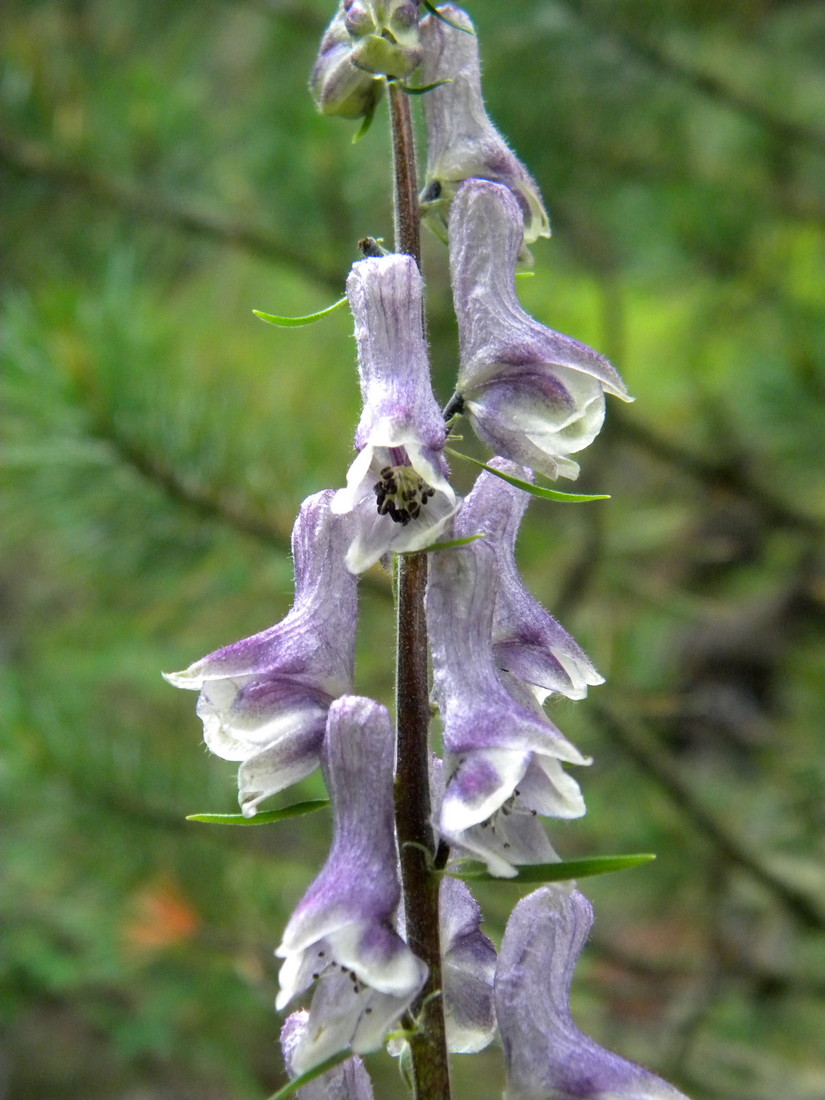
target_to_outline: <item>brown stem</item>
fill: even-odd
[[[439,924],[439,877],[431,872],[436,847],[430,821],[428,728],[430,717],[427,660],[427,637],[424,600],[427,576],[427,555],[413,554],[398,557],[397,588],[397,622],[396,707],[398,734],[395,792],[396,822],[405,904],[407,936],[411,950],[429,966],[428,980],[411,1009],[420,1027],[410,1041],[416,1100],[450,1100],[449,1070],[443,1010]],[[420,218],[418,205],[415,154],[408,97],[396,84],[390,84],[394,172],[395,250],[412,255],[420,266]]]

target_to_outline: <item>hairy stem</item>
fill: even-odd
[[[397,578],[397,618],[396,709],[398,729],[397,765],[395,791],[396,818],[409,946],[429,966],[428,980],[412,1008],[421,1028],[410,1041],[416,1100],[450,1100],[450,1085],[443,1010],[439,926],[439,879],[431,869],[436,850],[430,821],[428,729],[430,716],[427,665],[427,637],[424,603],[428,563],[425,553],[399,556]],[[395,250],[412,255],[420,265],[420,218],[418,205],[415,155],[408,98],[396,84],[390,85],[394,172]]]

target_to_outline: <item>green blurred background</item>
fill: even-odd
[[[278,620],[292,603],[288,534],[302,498],[343,481],[359,406],[349,316],[341,312],[313,328],[283,332],[259,323],[251,309],[299,315],[338,298],[361,235],[391,237],[386,116],[354,147],[353,124],[319,118],[304,88],[332,0],[4,0],[0,127],[2,206],[2,662],[0,1099],[13,1100],[261,1100],[283,1081],[277,1044],[275,947],[288,914],[326,856],[330,823],[316,816],[266,830],[186,824],[186,813],[235,809],[235,766],[206,756],[191,694],[172,690],[159,675]],[[587,883],[598,921],[575,984],[576,1017],[598,1039],[674,1078],[696,1100],[820,1100],[825,1094],[825,906],[822,715],[825,602],[825,308],[825,3],[802,0],[521,0],[473,0],[491,114],[541,183],[555,235],[535,248],[536,275],[519,286],[532,314],[610,355],[638,401],[628,408],[611,401],[607,428],[583,458],[582,487],[614,497],[589,506],[532,505],[519,554],[530,587],[580,639],[610,682],[582,703],[556,703],[552,717],[596,762],[581,778],[590,811],[583,821],[550,825],[562,856],[653,850],[656,865]],[[363,583],[357,690],[390,700],[392,624],[387,582],[376,569]],[[439,398],[449,398],[457,361],[444,249],[429,239],[426,256],[434,378]],[[503,1085],[497,1049],[455,1062],[456,1096],[495,1100]],[[481,894],[494,939],[519,892],[504,885]],[[370,1065],[385,1097],[402,1095],[392,1061],[378,1055]]]

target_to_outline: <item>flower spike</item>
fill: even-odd
[[[285,620],[253,636],[213,652],[181,672],[165,674],[168,681],[178,687],[201,691],[196,710],[204,725],[204,739],[210,751],[225,759],[242,761],[239,773],[239,800],[245,816],[253,816],[263,800],[310,774],[318,764],[329,705],[335,697],[351,689],[354,670],[354,639],[357,616],[357,584],[343,563],[348,537],[347,524],[330,512],[333,490],[326,490],[304,501],[291,534],[295,576],[295,601]]]
[[[543,326],[522,309],[515,290],[515,270],[522,239],[522,214],[510,191],[499,184],[472,179],[463,185],[454,201],[450,218],[450,252],[453,293],[459,328],[460,365],[455,403],[466,414],[478,437],[496,453],[551,477],[577,478],[580,466],[568,456],[590,445],[604,422],[604,392],[630,400],[620,376],[605,358],[587,346]]]
[[[447,478],[448,468],[444,458],[445,424],[431,389],[426,347],[422,325],[423,283],[414,259],[403,255],[364,258],[353,266],[346,288],[355,321],[363,410],[354,441],[358,454],[349,469],[346,488],[337,491],[331,509],[338,513],[353,512],[356,518],[355,535],[347,555],[347,567],[358,574],[389,552],[417,551],[437,540],[455,512],[458,502]]]
[[[349,1045],[357,1054],[379,1048],[389,1027],[399,1018],[424,983],[427,969],[396,932],[392,921],[401,898],[393,824],[393,797],[394,733],[387,709],[366,698],[345,696],[331,705],[322,755],[322,769],[331,798],[334,816],[334,837],[328,861],[293,913],[276,954],[284,959],[276,1007],[284,1008],[292,998],[317,980],[305,1033],[292,1055],[294,1071],[299,1075]]]
[[[574,969],[593,922],[592,907],[584,895],[567,885],[541,888],[519,902],[508,921],[497,965],[495,985],[496,1008],[507,1068],[506,1100],[688,1100],[682,1093],[644,1068],[604,1049],[577,1028],[570,1013],[569,996]]]
[[[479,476],[456,519],[454,533],[458,538],[482,532],[495,550],[498,579],[492,635],[496,665],[527,683],[540,703],[553,691],[572,699],[586,697],[588,686],[605,682],[582,649],[553,616],[548,613],[528,591],[519,573],[515,558],[515,545],[519,527],[530,500],[529,494],[484,470]],[[533,480],[531,471],[500,458],[492,458],[489,466],[523,480]]]
[[[509,148],[486,114],[481,87],[481,71],[478,44],[470,17],[456,4],[447,4],[439,9],[442,19],[431,14],[421,21],[421,38],[424,54],[420,78],[425,85],[446,81],[422,98],[427,134],[426,184],[421,196],[422,212],[438,235],[446,239],[450,203],[463,180],[471,177],[499,181],[511,190],[523,214],[525,244],[550,235],[548,219],[537,184],[524,166]]]

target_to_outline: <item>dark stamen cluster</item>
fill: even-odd
[[[395,522],[405,526],[419,515],[422,507],[435,495],[435,490],[424,481],[411,466],[386,466],[380,472],[381,480],[374,485],[378,515],[388,515]]]

